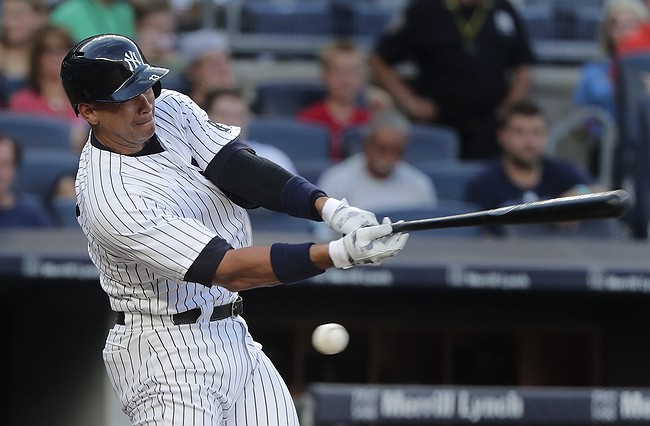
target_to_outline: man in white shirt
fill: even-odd
[[[432,207],[437,204],[437,197],[434,185],[430,178],[415,167],[402,160],[407,146],[410,124],[404,117],[392,111],[376,113],[368,126],[364,139],[362,152],[351,156],[324,172],[318,182],[318,186],[332,196],[346,199],[353,204],[372,211],[377,211],[400,208],[409,209],[413,208]]]

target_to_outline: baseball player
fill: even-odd
[[[241,314],[243,303],[237,292],[257,287],[296,282],[312,277],[331,267],[345,268],[368,263],[377,264],[402,250],[409,234],[392,234],[389,224],[378,224],[374,214],[329,197],[311,183],[254,154],[238,137],[239,128],[215,123],[187,96],[161,88],[160,80],[169,70],[148,65],[136,44],[123,36],[104,34],[81,41],[63,58],[61,80],[74,110],[88,122],[92,130],[81,154],[76,183],[78,221],[88,240],[89,254],[100,273],[100,282],[118,319],[109,332],[103,354],[108,375],[125,412],[135,425],[291,425],[299,424],[291,396],[278,372],[249,333]],[[327,244],[294,244],[252,245],[251,228],[246,209],[259,206],[312,220],[322,220],[344,236]]]

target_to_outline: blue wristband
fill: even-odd
[[[325,196],[324,192],[308,181],[300,176],[293,176],[285,185],[282,191],[281,198],[281,204],[284,211],[291,216],[309,219],[316,221],[323,221],[315,206],[315,200],[321,196]]]
[[[309,250],[313,243],[294,244],[280,243],[276,243],[271,246],[270,255],[272,268],[275,275],[281,283],[289,284],[298,282],[321,274],[325,271],[315,266],[311,260]]]

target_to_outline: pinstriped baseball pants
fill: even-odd
[[[232,317],[223,320],[183,325],[133,328],[117,324],[109,332],[103,354],[104,361],[110,381],[123,409],[134,425],[161,426],[184,426],[299,425],[293,401],[285,383],[271,362],[248,332],[246,322],[240,317]]]

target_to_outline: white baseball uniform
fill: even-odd
[[[99,270],[101,287],[108,294],[112,310],[124,313],[124,325],[117,324],[109,332],[103,354],[108,374],[125,412],[135,425],[298,425],[295,407],[284,381],[249,333],[244,318],[235,315],[215,322],[209,320],[213,307],[233,302],[238,295],[217,285],[209,286],[185,280],[189,270],[203,268],[195,264],[213,240],[223,240],[234,248],[251,246],[251,227],[246,210],[230,201],[203,173],[210,162],[225,145],[237,138],[240,129],[210,123],[206,115],[188,96],[164,89],[155,102],[156,138],[141,152],[131,157],[106,150],[92,135],[82,151],[76,185],[80,225],[88,239],[90,257]],[[171,315],[199,307],[201,314],[196,323],[174,326]]]

